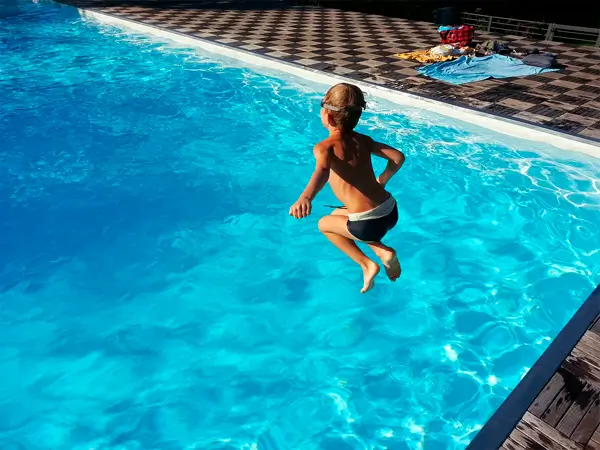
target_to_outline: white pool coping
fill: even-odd
[[[142,32],[201,49],[258,66],[265,67],[287,73],[315,82],[329,85],[341,82],[347,82],[357,85],[368,95],[388,100],[397,104],[427,110],[511,136],[527,140],[548,144],[561,149],[583,153],[600,159],[600,144],[577,136],[572,136],[512,119],[496,116],[480,111],[458,106],[360,81],[316,70],[212,42],[200,38],[171,31],[105,13],[78,8],[80,15],[86,18]]]

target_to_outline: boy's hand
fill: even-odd
[[[382,179],[382,176],[379,176],[377,179],[377,181],[381,186],[385,188],[386,185],[388,180],[386,180]]]
[[[289,211],[290,215],[297,219],[300,219],[306,217],[311,213],[312,207],[311,200],[305,197],[300,197],[291,207]]]

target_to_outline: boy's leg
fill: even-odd
[[[347,229],[348,216],[338,213],[321,218],[319,222],[319,230],[337,247],[355,262],[360,265],[363,271],[364,281],[363,287],[361,293],[366,292],[372,288],[374,283],[374,279],[380,270],[378,265],[364,254],[354,242],[354,238]]]
[[[401,273],[401,267],[395,251],[393,248],[387,246],[381,242],[372,242],[367,244],[374,252],[378,256],[382,262],[386,271],[388,278],[392,281],[396,281],[400,277]]]
[[[385,245],[381,242],[373,242],[369,243],[366,243],[374,252],[379,258],[384,266],[388,277],[391,281],[395,281],[401,276],[401,267],[395,251],[394,249]],[[348,216],[348,210],[343,208],[337,208],[330,214],[333,216]],[[347,230],[347,223],[346,225],[346,232]]]
[[[333,216],[348,216],[348,210],[344,208],[337,208],[333,210],[331,214]]]

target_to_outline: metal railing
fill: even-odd
[[[579,45],[584,45],[600,47],[600,28],[592,28],[531,21],[470,13],[462,13],[461,17],[464,24],[475,26],[477,30],[506,35],[514,35],[526,37],[526,38],[536,40],[557,41]]]

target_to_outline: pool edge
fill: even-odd
[[[534,364],[528,372],[479,431],[465,450],[490,450],[500,448],[511,433],[540,392],[556,372],[600,314],[600,284],[593,291]]]
[[[499,116],[433,99],[380,86],[375,84],[317,70],[239,49],[186,34],[173,31],[106,13],[72,6],[65,2],[60,4],[66,4],[77,9],[82,17],[109,24],[113,24],[143,32],[195,47],[257,66],[270,68],[321,84],[332,84],[332,82],[345,82],[357,85],[369,95],[385,99],[397,104],[426,110],[489,129],[496,132],[531,141],[547,144],[560,149],[586,154],[600,159],[600,142],[559,132],[513,119]]]

